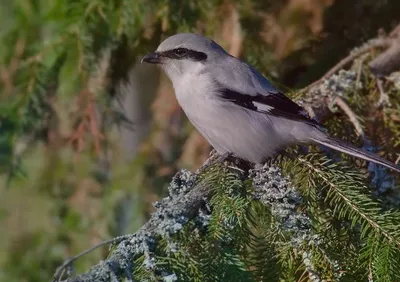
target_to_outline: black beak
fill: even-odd
[[[155,52],[148,54],[143,57],[141,61],[141,63],[145,62],[153,64],[157,64],[161,63],[161,57],[159,53]]]

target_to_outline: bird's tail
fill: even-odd
[[[352,145],[340,140],[325,135],[323,138],[318,137],[316,138],[312,138],[313,141],[317,143],[333,149],[365,160],[378,164],[382,165],[395,171],[400,172],[400,166],[397,165],[385,159],[367,151],[358,148]]]

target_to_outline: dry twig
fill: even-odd
[[[343,59],[333,67],[327,72],[319,79],[301,90],[301,92],[307,92],[319,84],[323,81],[331,76],[341,69],[362,55],[369,52],[373,49],[378,48],[385,48],[389,47],[392,43],[392,39],[384,38],[380,38],[372,40],[365,45],[359,48],[350,54],[345,58]]]
[[[334,99],[334,103],[346,114],[350,121],[353,125],[356,130],[358,136],[364,136],[364,133],[361,125],[359,121],[358,120],[356,115],[348,105],[341,97],[337,96]]]

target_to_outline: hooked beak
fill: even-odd
[[[155,52],[148,54],[143,57],[141,61],[141,63],[145,62],[153,64],[160,64],[161,62],[161,57],[159,53]]]

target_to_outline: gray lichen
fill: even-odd
[[[301,196],[293,187],[288,179],[281,175],[281,171],[278,167],[266,165],[257,165],[254,169],[250,171],[250,176],[253,180],[254,192],[253,194],[255,199],[270,207],[272,214],[279,224],[282,229],[289,231],[293,234],[292,238],[296,241],[302,241],[311,239],[311,221],[307,215],[298,211],[298,208],[302,202]]]
[[[188,170],[183,169],[177,173],[173,178],[168,188],[169,193],[170,197],[175,197],[180,195],[183,193],[187,193],[193,186],[196,180],[196,175],[190,171]]]
[[[355,88],[356,74],[354,71],[340,70],[338,74],[333,75],[328,79],[324,80],[320,87],[320,91],[327,93],[334,94],[332,95],[344,96],[348,90],[353,89]]]
[[[204,201],[210,196],[210,189],[202,183],[196,183],[196,175],[186,170],[182,170],[174,176],[169,187],[169,196],[154,204],[156,210],[152,215],[150,219],[137,233],[133,234],[130,238],[119,243],[108,259],[93,267],[88,273],[67,279],[67,281],[111,281],[117,277],[125,277],[130,281],[134,281],[132,274],[134,257],[135,258],[143,254],[144,258],[143,266],[148,270],[155,273],[155,275],[164,273],[163,269],[157,266],[157,262],[154,252],[157,246],[158,237],[169,238],[183,228],[183,227],[190,219],[194,217],[206,224],[208,217],[204,210],[202,215],[200,211],[204,205]],[[178,277],[173,273],[169,273],[163,276],[163,281],[176,281]]]
[[[308,273],[308,277],[310,281],[315,282],[321,282],[322,280],[319,276],[317,272],[313,263],[312,262],[311,254],[308,252],[302,252],[302,256],[303,262],[306,268]]]
[[[254,192],[253,197],[269,207],[274,218],[278,223],[278,227],[286,231],[291,233],[291,243],[302,256],[304,265],[311,281],[323,281],[312,262],[312,254],[303,250],[305,245],[311,245],[318,246],[323,253],[322,247],[324,244],[319,235],[312,232],[311,220],[305,213],[300,211],[300,206],[302,203],[302,197],[295,189],[287,178],[283,176],[279,168],[267,164],[263,165],[257,165],[254,169],[250,171],[250,176],[253,181]],[[339,267],[336,261],[331,260],[328,255],[324,252],[325,259],[335,268]]]
[[[198,215],[194,218],[194,222],[196,223],[197,228],[203,229],[209,226],[211,218],[211,208],[206,200],[205,201],[205,205],[199,209],[199,211]]]
[[[164,282],[174,282],[178,280],[177,276],[175,275],[177,274],[170,274],[168,275],[162,277],[162,278]]]
[[[337,73],[328,78],[323,80],[321,83],[311,89],[307,95],[300,103],[308,103],[315,99],[319,99],[322,97],[326,97],[345,96],[349,90],[354,89],[357,79],[357,75],[354,71],[350,70],[341,70]]]
[[[195,174],[187,170],[180,170],[173,178],[168,188],[169,196],[154,204],[156,211],[152,214],[152,218],[154,221],[158,221],[157,226],[156,233],[164,237],[168,237],[172,235],[177,233],[189,220],[188,216],[185,215],[183,211],[171,208],[171,202],[190,191],[193,187],[195,183],[196,178]]]

